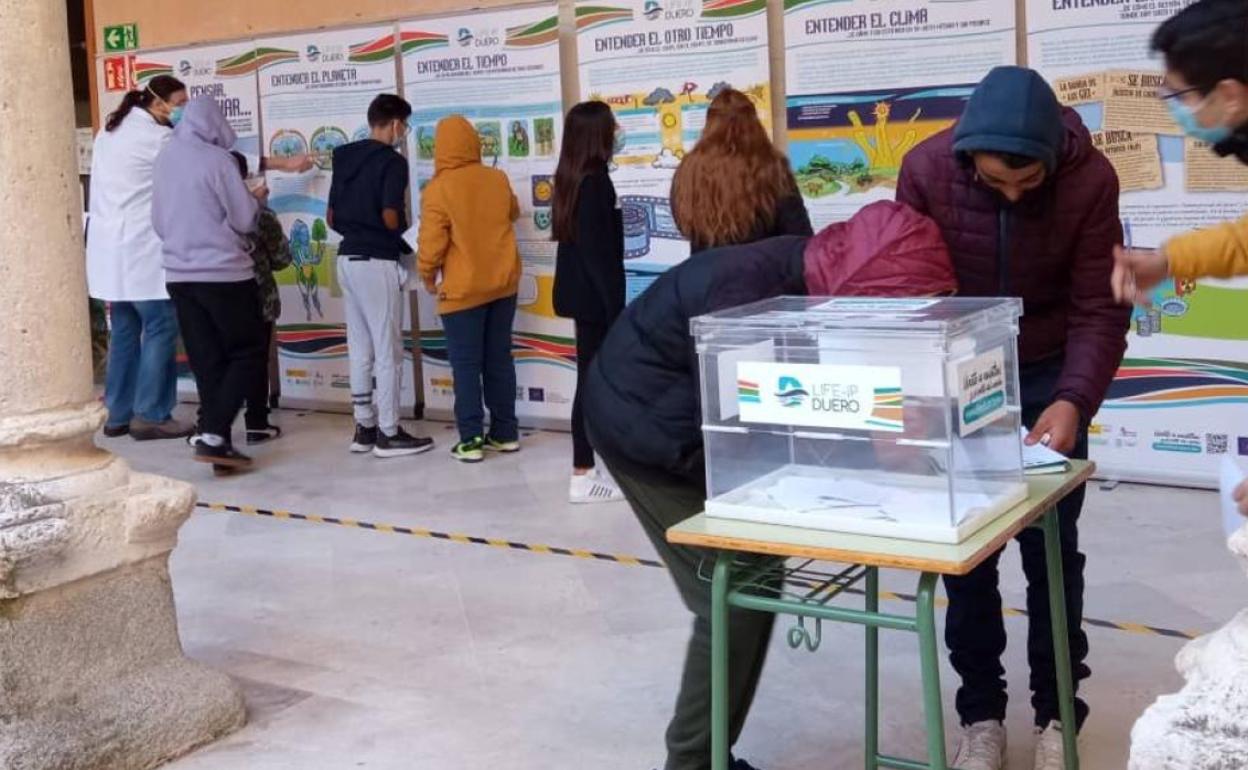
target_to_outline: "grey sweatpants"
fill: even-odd
[[[340,255],[337,259],[338,281],[343,291],[353,410],[356,422],[366,427],[379,427],[384,434],[394,435],[399,423],[403,354],[402,329],[403,307],[402,277],[399,264],[395,261],[375,259],[369,260]]]

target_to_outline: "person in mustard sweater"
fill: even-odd
[[[486,451],[510,453],[519,450],[519,428],[515,410],[516,379],[512,350],[512,333],[521,268],[513,224],[519,215],[519,205],[505,173],[481,164],[481,141],[473,125],[460,115],[440,120],[435,133],[435,175],[422,194],[418,249],[418,270],[426,289],[437,298],[454,379],[455,417],[461,441],[452,449],[453,458],[465,462],[482,462]],[[485,435],[482,397],[490,412],[490,433]]]
[[[1164,22],[1153,35],[1152,48],[1166,58],[1165,84],[1159,94],[1186,135],[1210,143],[1219,155],[1236,157],[1248,165],[1248,43],[1248,5],[1241,0],[1200,0]],[[1118,250],[1113,278],[1114,293],[1121,302],[1147,301],[1148,291],[1168,277],[1190,282],[1202,277],[1228,278],[1248,273],[1248,216],[1239,220],[1175,236],[1157,250]]]
[[[1241,0],[1200,0],[1167,20],[1156,30],[1152,42],[1153,51],[1164,54],[1167,69],[1165,84],[1159,96],[1166,101],[1174,118],[1189,136],[1210,143],[1220,156],[1233,156],[1248,165],[1248,4]],[[1169,277],[1187,283],[1203,277],[1226,278],[1248,274],[1248,215],[1241,219],[1175,236],[1156,250],[1117,248],[1112,282],[1114,293],[1119,302],[1148,304],[1150,290]],[[1242,483],[1234,493],[1240,512],[1248,517],[1248,482]]]

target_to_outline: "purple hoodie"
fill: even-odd
[[[255,279],[254,264],[243,236],[254,228],[259,210],[258,203],[240,176],[237,163],[229,151],[237,137],[212,97],[201,97],[187,103],[183,117],[170,141],[158,156],[155,164],[152,215],[154,229],[163,242],[163,261],[167,282],[237,282]]]

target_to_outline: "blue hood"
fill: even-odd
[[[1054,172],[1064,149],[1066,130],[1063,124],[1062,108],[1049,84],[1036,71],[1016,66],[1002,66],[992,70],[974,91],[955,130],[953,150],[961,154],[989,151],[1015,154],[1041,161],[1050,173]]]

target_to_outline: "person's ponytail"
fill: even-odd
[[[147,110],[157,98],[166,102],[171,100],[175,94],[185,90],[186,86],[179,79],[166,75],[159,75],[152,79],[144,89],[127,92],[118,108],[109,115],[105,123],[105,130],[109,132],[116,130],[135,107]]]
[[[151,102],[151,97],[146,91],[128,91],[118,108],[108,116],[105,125],[105,130],[109,132],[116,130],[135,107],[146,108]]]

